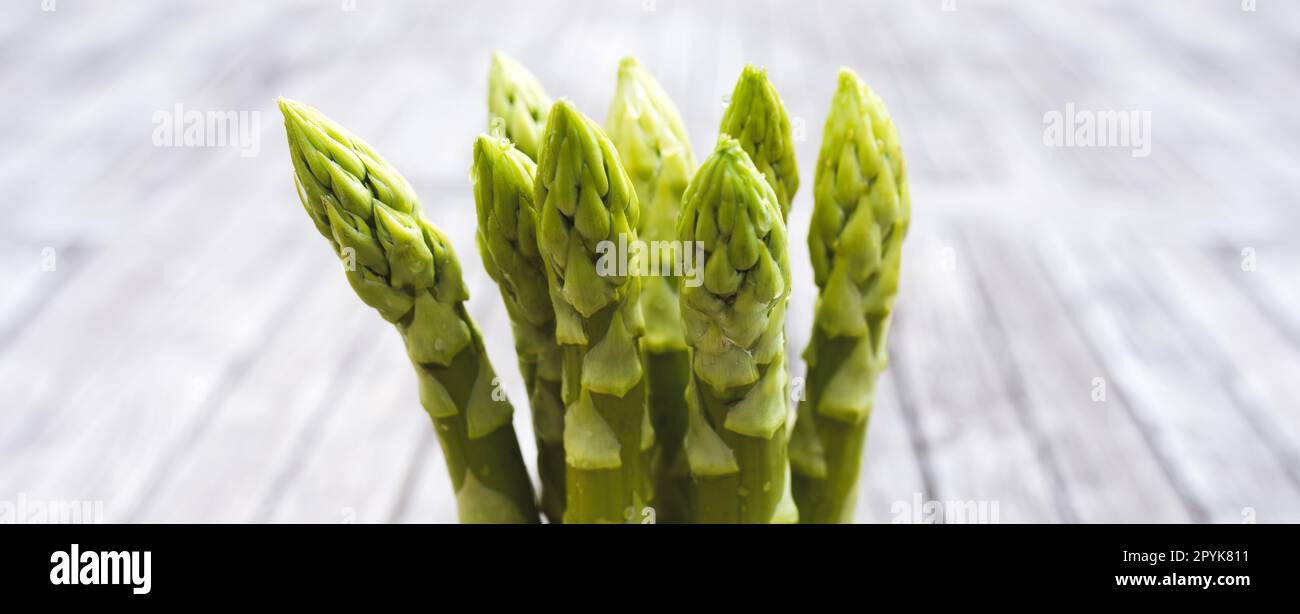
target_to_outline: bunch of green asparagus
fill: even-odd
[[[451,476],[462,523],[619,523],[851,523],[875,380],[886,365],[886,340],[897,292],[902,243],[910,220],[910,196],[897,132],[881,100],[850,70],[842,68],[818,155],[808,242],[818,293],[801,397],[792,400],[784,323],[791,290],[787,222],[799,184],[791,120],[766,71],[746,66],[729,98],[714,151],[698,166],[680,114],[664,89],[635,58],[620,62],[615,93],[603,128],[565,99],[553,102],[538,79],[518,62],[500,53],[492,55],[488,89],[488,131],[473,142],[471,175],[478,222],[476,240],[486,273],[500,287],[532,413],[540,488],[537,497],[513,429],[513,407],[503,393],[465,303],[469,295],[447,236],[425,218],[413,188],[373,148],[312,107],[281,99],[298,194],[308,215],[339,257],[352,289],[400,332],[416,374],[421,404],[431,417]]]

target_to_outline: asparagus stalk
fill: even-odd
[[[686,188],[678,234],[686,246],[699,240],[707,256],[702,286],[682,285],[680,299],[693,366],[687,389],[688,423],[684,446],[693,482],[691,502],[693,521],[707,523],[796,523],[798,514],[791,496],[785,425],[787,420],[784,318],[790,287],[786,230],[776,194],[736,140],[724,135]]]
[[[517,61],[501,52],[495,52],[492,56],[489,74],[488,105],[489,113],[488,132],[494,136],[506,138],[513,142],[517,148],[533,160],[537,160],[541,137],[546,121],[546,114],[551,104],[551,100],[540,83],[530,71]]]
[[[881,100],[849,69],[842,69],[826,125],[815,178],[814,208],[808,242],[819,292],[812,337],[804,355],[808,365],[806,397],[800,404],[791,443],[795,496],[803,523],[852,522],[858,478],[875,381],[887,365],[886,340],[898,286],[901,248],[910,221],[910,200],[905,165],[896,129]]]
[[[536,238],[536,208],[532,197],[536,164],[506,140],[482,135],[474,143],[472,173],[478,221],[477,242],[486,270],[499,287],[513,327],[517,355],[531,404],[541,480],[541,508],[552,522],[562,522],[565,503],[565,461],[563,443],[564,409],[561,400],[561,354],[555,339],[555,314],[549,298],[544,266]]]
[[[310,218],[344,263],[347,279],[360,298],[399,329],[417,374],[421,403],[432,418],[455,489],[460,520],[469,523],[534,523],[538,521],[531,484],[513,431],[511,404],[493,391],[495,376],[477,330],[463,306],[468,296],[457,260],[445,235],[424,219],[416,196],[406,180],[368,145],[312,107],[282,99],[278,103],[283,114],[299,197]]]
[[[551,107],[539,155],[534,201],[542,206],[537,242],[545,264],[549,293],[556,317],[556,339],[563,351],[562,397],[566,407],[563,440],[566,457],[567,503],[563,518],[566,523],[615,522],[637,519],[650,494],[649,473],[643,468],[645,457],[653,444],[653,432],[646,409],[646,386],[638,345],[644,326],[638,302],[640,281],[633,266],[626,266],[626,246],[634,243],[639,213],[636,193],[615,149],[599,127],[565,99]]]
[[[736,139],[777,195],[783,219],[787,218],[799,183],[791,124],[785,108],[776,90],[767,77],[765,70],[747,64],[736,84],[723,117],[720,132]]]
[[[656,436],[656,451],[653,458],[654,500],[658,522],[680,522],[686,519],[685,502],[689,476],[680,454],[686,423],[684,391],[689,375],[689,361],[681,321],[678,293],[679,277],[670,265],[684,255],[676,253],[676,227],[683,193],[696,165],[692,147],[677,109],[663,88],[636,59],[629,57],[620,62],[616,91],[606,119],[606,129],[633,184],[642,210],[637,228],[638,237],[658,254],[650,261],[661,266],[643,279],[640,303],[646,320],[646,331],[641,343],[649,391],[649,412]]]

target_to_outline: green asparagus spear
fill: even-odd
[[[657,253],[649,264],[654,273],[642,279],[641,305],[647,325],[641,344],[649,389],[649,410],[656,437],[656,452],[653,459],[654,502],[658,522],[678,522],[686,520],[685,499],[689,476],[680,453],[686,422],[684,391],[690,371],[681,319],[678,294],[679,272],[671,266],[685,255],[676,253],[676,228],[682,195],[697,163],[677,108],[659,84],[636,59],[628,57],[620,63],[615,96],[606,119],[606,129],[635,188],[641,208],[638,237]]]
[[[512,425],[513,406],[494,392],[496,378],[478,332],[463,306],[468,296],[457,260],[445,235],[424,219],[416,196],[406,180],[368,145],[312,107],[282,99],[278,103],[283,114],[299,197],[309,216],[343,262],[347,279],[362,300],[399,329],[417,374],[421,403],[432,418],[454,484],[461,522],[534,523],[538,521],[531,482],[525,468]]]
[[[678,235],[686,245],[699,240],[706,254],[702,285],[682,284],[680,300],[693,367],[687,390],[688,423],[684,446],[694,484],[691,498],[692,520],[704,523],[796,523],[798,514],[791,496],[786,444],[787,398],[784,322],[790,287],[786,231],[777,196],[735,139],[722,135],[713,154],[702,164],[685,191]]]
[[[910,221],[910,200],[905,165],[896,130],[881,100],[849,69],[842,69],[824,132],[815,178],[814,209],[808,241],[819,294],[811,340],[804,354],[808,367],[806,397],[800,404],[791,443],[795,496],[803,523],[836,523],[853,521],[859,471],[875,381],[887,364],[886,341],[899,279],[901,248]]]
[[[561,353],[555,341],[555,314],[549,298],[543,262],[536,240],[536,209],[533,198],[536,164],[506,140],[482,135],[475,142],[473,150],[473,176],[478,223],[477,242],[486,270],[498,284],[512,324],[519,362],[531,403],[542,489],[541,508],[552,522],[562,522],[565,502],[565,461],[563,445],[563,426],[564,410],[561,400]]]
[[[545,263],[549,293],[556,316],[556,339],[563,353],[562,397],[566,407],[563,438],[567,467],[567,504],[564,515],[565,523],[618,522],[640,519],[642,507],[650,496],[649,474],[642,466],[654,441],[646,407],[646,385],[637,343],[645,330],[638,302],[640,281],[622,246],[634,244],[639,214],[637,196],[613,146],[598,125],[577,110],[570,101],[561,100],[551,107],[539,155],[534,201],[542,206],[537,240]]]
[[[767,77],[765,70],[747,64],[737,82],[722,120],[720,132],[731,136],[738,140],[755,165],[776,193],[783,219],[788,217],[792,202],[799,185],[791,123],[785,108],[776,90]]]
[[[489,132],[494,136],[507,138],[521,151],[533,160],[537,160],[541,137],[546,121],[546,114],[552,101],[536,77],[517,61],[501,52],[494,52],[489,72],[488,106],[489,110]]]

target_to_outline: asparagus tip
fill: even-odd
[[[276,98],[277,105],[281,111],[282,115],[288,120],[292,117],[298,119],[304,106],[303,103],[280,96]]]
[[[715,148],[715,155],[722,157],[730,157],[743,156],[748,159],[748,154],[745,153],[741,144],[737,139],[726,133],[721,133],[718,138]]]
[[[758,67],[751,63],[747,63],[742,71],[741,81],[766,81],[767,79],[766,68]]]
[[[840,67],[838,71],[838,80],[841,88],[851,84],[855,86],[862,81],[860,78],[850,67]]]
[[[627,56],[622,58],[619,65],[619,70],[620,74],[641,69],[642,66],[638,59],[633,56]]]
[[[557,125],[561,126],[578,118],[581,114],[572,100],[566,97],[561,97],[552,104],[548,120],[549,121],[565,122]]]
[[[477,160],[480,155],[492,152],[497,148],[499,140],[489,135],[480,133],[475,139],[473,146],[473,159]]]

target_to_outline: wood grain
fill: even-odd
[[[914,204],[890,368],[878,388],[859,496],[860,522],[906,521],[914,501],[996,502],[1000,522],[1243,522],[1300,522],[1300,255],[1295,160],[1300,159],[1300,120],[1289,107],[1300,93],[1300,5],[1260,1],[1254,13],[1217,0],[1085,3],[960,0],[947,12],[940,2],[690,2],[674,0],[473,3],[355,0],[355,12],[332,0],[200,2],[60,0],[49,14],[36,2],[7,3],[0,11],[0,194],[0,391],[0,498],[101,499],[109,522],[453,522],[456,514],[447,475],[396,333],[354,298],[330,253],[296,203],[275,96],[303,99],[344,123],[381,151],[414,185],[430,218],[451,235],[471,289],[470,307],[511,400],[525,456],[534,454],[530,422],[503,307],[476,254],[468,156],[473,137],[485,129],[486,67],[491,50],[504,49],[531,67],[554,96],[568,96],[596,120],[603,120],[621,56],[638,55],[678,102],[699,159],[711,151],[726,97],[745,62],[765,65],[801,131],[794,143],[803,181],[790,218],[793,288],[787,332],[792,357],[806,345],[816,293],[805,244],[820,135],[839,66],[853,67],[889,105],[907,152]],[[1043,114],[1066,107],[1150,112],[1151,155],[1135,159],[1128,149],[1044,147]],[[257,155],[243,158],[235,147],[154,147],[152,117],[179,104],[190,110],[259,112]],[[1090,395],[1098,376],[1108,385],[1105,403]],[[1243,249],[1253,250],[1258,267],[1242,270]]]

